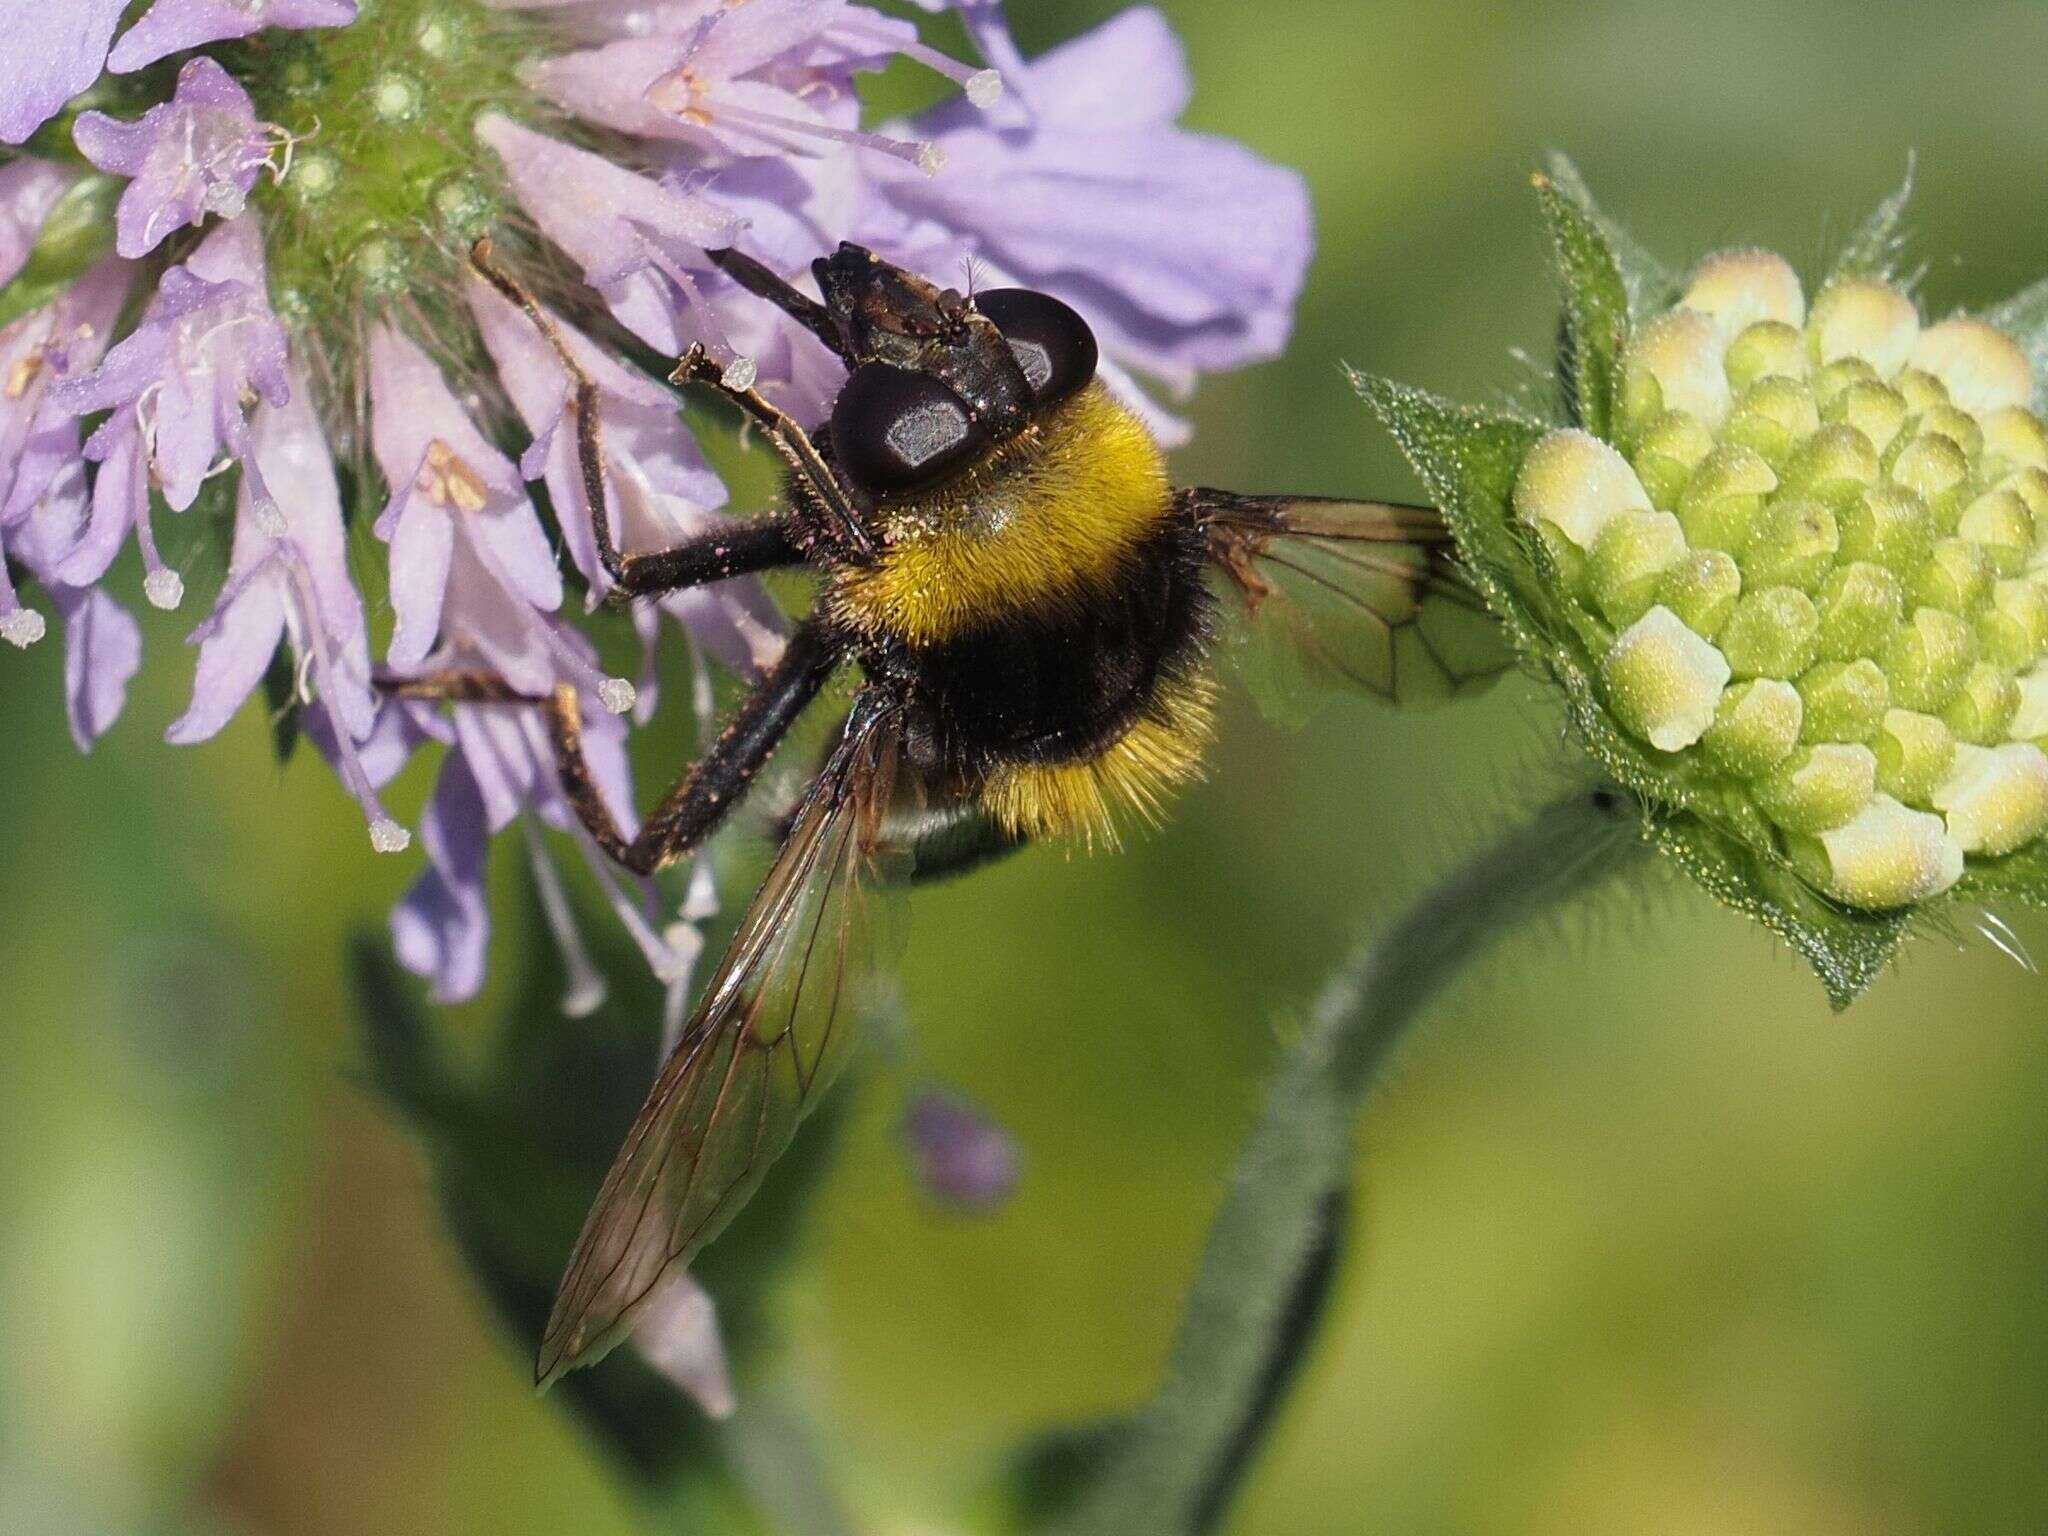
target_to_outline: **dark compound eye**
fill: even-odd
[[[1022,368],[1037,403],[1047,403],[1075,393],[1094,377],[1098,359],[1097,343],[1087,324],[1074,309],[1051,295],[1021,287],[982,292],[975,297],[976,308],[999,328]]]
[[[831,420],[832,440],[839,465],[856,483],[876,495],[917,489],[947,476],[988,445],[986,435],[958,395],[936,377],[882,363],[866,363],[853,370],[834,404]]]

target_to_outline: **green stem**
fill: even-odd
[[[1210,1232],[1159,1392],[1121,1431],[1058,1527],[1064,1536],[1185,1536],[1205,1530],[1221,1515],[1261,1442],[1314,1327],[1334,1264],[1349,1192],[1352,1124],[1392,1047],[1443,987],[1524,921],[1583,893],[1646,849],[1627,798],[1604,788],[1573,793],[1543,807],[1439,883],[1335,972],[1280,1066]]]

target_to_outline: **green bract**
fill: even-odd
[[[1654,838],[1723,901],[1764,921],[1811,960],[1838,1007],[1852,999],[1892,954],[1910,922],[1957,898],[2048,899],[2048,442],[2035,363],[2048,355],[2048,285],[1979,316],[1924,320],[1907,290],[1887,278],[1905,191],[1886,202],[1811,293],[1784,259],[1757,249],[1711,254],[1681,280],[1661,269],[1601,217],[1567,161],[1535,181],[1554,241],[1563,293],[1559,424],[1467,409],[1380,379],[1356,380],[1444,509],[1475,580],[1526,656],[1563,688],[1579,738],[1608,772],[1643,799]]]

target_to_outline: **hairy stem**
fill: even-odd
[[[1394,1044],[1445,986],[1521,923],[1589,890],[1646,849],[1627,797],[1603,788],[1576,792],[1546,805],[1454,871],[1341,966],[1323,990],[1277,1072],[1209,1235],[1159,1393],[1121,1431],[1059,1526],[1063,1536],[1191,1536],[1210,1527],[1228,1506],[1313,1333],[1335,1264],[1349,1197],[1352,1123]]]

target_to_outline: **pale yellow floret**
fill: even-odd
[[[1674,612],[1660,604],[1618,636],[1603,661],[1602,671],[1611,708],[1629,730],[1661,751],[1676,751],[1696,743],[1715,720],[1716,706],[1732,674],[1727,660],[1715,646],[1686,627]]]
[[[1713,316],[1730,338],[1755,323],[1773,321],[1795,327],[1803,325],[1807,312],[1801,281],[1789,263],[1776,253],[1759,249],[1736,249],[1714,253],[1697,265],[1681,302],[1685,307]]]
[[[2007,729],[2014,740],[2039,743],[2048,737],[2048,664],[2038,665],[2018,679],[2020,702]]]
[[[1995,747],[1981,747],[1958,743],[1951,771],[1932,793],[1933,806],[1945,815],[1950,836],[1968,853],[1997,856],[2011,851],[2048,830],[2048,756],[2031,743],[2014,742]]]
[[[1808,321],[1809,343],[1822,366],[1848,357],[1867,361],[1882,378],[1892,378],[1907,363],[1919,333],[1919,317],[1910,299],[1893,285],[1869,279],[1850,279],[1830,285],[1815,299]]]
[[[1644,323],[1631,339],[1623,363],[1632,399],[1649,379],[1655,382],[1659,409],[1684,411],[1714,429],[1725,421],[1731,405],[1731,391],[1724,364],[1729,337],[1710,315],[1681,307]]]
[[[1917,337],[1909,357],[1911,365],[1939,377],[1957,408],[1981,416],[2003,409],[2028,406],[2032,397],[2032,381],[2026,358],[2016,343],[1996,328],[1972,317],[1956,316],[1929,327]]]
[[[1849,823],[1817,835],[1828,867],[1828,888],[1837,896],[1860,907],[1876,909],[1895,908],[1927,899],[1953,886],[1964,870],[1964,850],[1948,836],[1940,816],[1909,809],[1888,795],[1878,794]]]
[[[1528,452],[1519,471],[1512,499],[1518,516],[1528,524],[1550,523],[1581,550],[1589,550],[1606,522],[1621,511],[1653,511],[1648,495],[1634,470],[1614,447],[1579,429],[1561,429],[1549,433]]]

